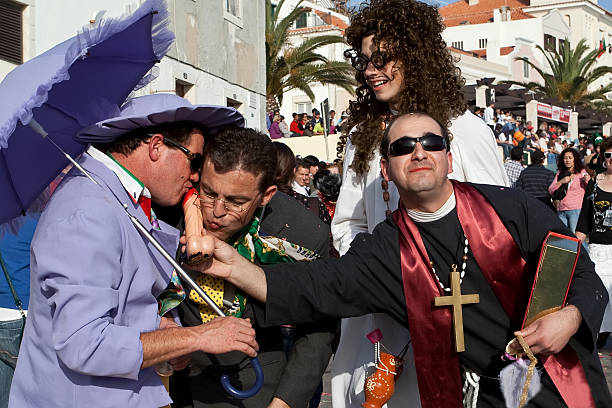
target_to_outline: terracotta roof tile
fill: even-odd
[[[455,52],[480,58],[486,58],[487,53],[487,49],[480,49],[468,51],[460,50],[453,47],[450,47],[451,50]],[[500,56],[508,55],[509,54],[513,52],[515,47],[513,46],[509,46],[505,47],[500,47]]]
[[[332,25],[342,30],[345,30],[348,26],[348,24],[340,18],[330,13],[326,13],[319,10],[312,10],[327,24]]]
[[[493,10],[507,5],[511,11],[511,20],[518,20],[530,18],[535,18],[530,14],[525,12],[521,9],[529,6],[529,0],[480,0],[478,4],[470,6],[467,0],[461,0],[440,8],[439,13],[443,18],[444,24],[448,27],[456,26],[464,24],[480,24],[492,21],[493,17]]]
[[[323,25],[319,26],[307,27],[287,30],[289,35],[298,35],[317,32],[334,31],[340,31],[340,35],[344,35],[344,30],[332,25]]]

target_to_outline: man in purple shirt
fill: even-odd
[[[119,117],[109,119],[82,131],[77,138],[83,141],[99,143],[77,159],[98,185],[74,169],[66,176],[53,195],[41,217],[31,245],[31,291],[28,317],[10,395],[9,407],[160,407],[172,402],[153,367],[168,360],[184,366],[187,361],[182,357],[198,350],[213,353],[240,351],[254,357],[258,348],[249,320],[219,317],[208,324],[187,328],[177,327],[170,318],[159,318],[157,297],[166,289],[173,275],[173,268],[138,232],[129,220],[124,208],[139,220],[168,251],[174,253],[178,247],[179,231],[157,219],[151,211],[151,201],[163,206],[175,205],[194,183],[198,182],[205,134],[224,124],[244,124],[243,117],[231,108],[192,105],[182,98],[168,94],[157,94],[133,99],[124,106]]]

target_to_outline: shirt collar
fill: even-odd
[[[150,198],[151,194],[141,181],[137,178],[110,156],[101,152],[92,146],[91,146],[86,150],[89,155],[103,164],[110,170],[114,172],[125,189],[136,203],[138,201],[141,195]]]
[[[456,200],[454,190],[449,198],[438,210],[433,213],[429,213],[406,209],[407,214],[413,221],[418,223],[421,222],[431,222],[436,221],[444,217],[450,213],[454,209],[456,205]]]

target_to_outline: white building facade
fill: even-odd
[[[486,60],[508,67],[508,77],[493,76],[498,80],[509,79],[520,81],[542,81],[538,74],[521,61],[515,61],[515,57],[525,57],[546,71],[547,65],[544,56],[536,49],[538,45],[546,50],[559,49],[563,41],[569,41],[573,47],[582,39],[586,39],[586,44],[592,49],[597,49],[601,41],[609,45],[612,41],[612,14],[591,1],[532,0],[523,2],[519,0],[462,0],[440,8],[440,12],[447,27],[442,36],[450,46],[485,56]],[[598,60],[596,65],[612,65],[612,55],[607,48]],[[610,82],[612,75],[593,84],[593,88]]]
[[[265,129],[265,47],[264,43],[265,21],[265,0],[167,0],[171,20],[170,27],[176,36],[175,44],[158,65],[159,76],[147,86],[137,92],[138,95],[162,92],[171,92],[187,98],[193,103],[233,106],[243,114],[249,127]],[[0,13],[5,6],[17,11],[8,36],[0,29],[0,80],[19,63],[24,62],[73,36],[103,9],[107,10],[106,16],[113,17],[134,11],[143,1],[139,0],[107,0],[103,2],[91,0],[3,0],[0,4]],[[21,17],[21,21],[16,21],[17,14]],[[16,28],[21,32],[14,36]]]

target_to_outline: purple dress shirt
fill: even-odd
[[[40,219],[31,247],[31,293],[28,317],[10,395],[9,406],[14,408],[29,407],[159,407],[172,402],[153,368],[141,369],[143,354],[140,333],[157,329],[160,321],[156,297],[168,284],[173,269],[150,244],[143,239],[126,215],[121,203],[127,203],[129,212],[140,220],[168,251],[173,253],[178,245],[179,231],[160,221],[160,231],[153,228],[142,210],[133,202],[115,174],[101,163],[84,153],[79,160],[100,185],[96,185],[76,171],[71,171],[55,192]]]

